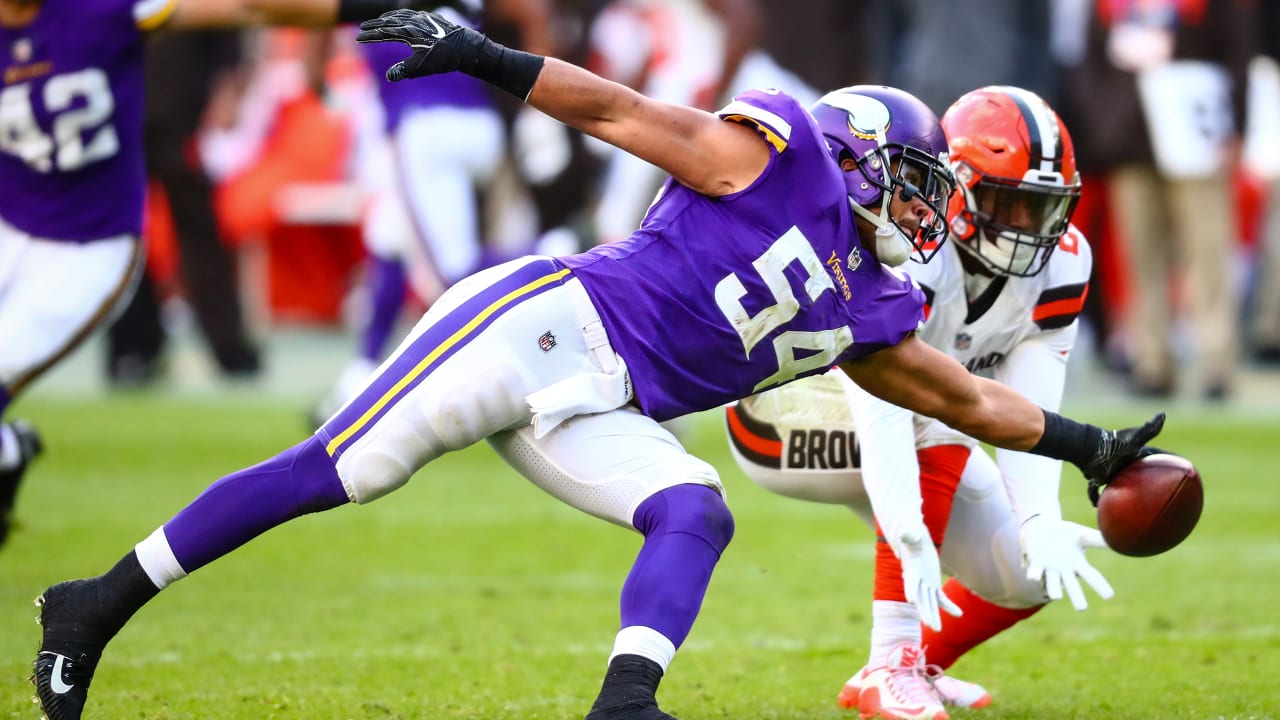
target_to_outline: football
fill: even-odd
[[[1120,554],[1136,557],[1153,556],[1167,551],[1181,543],[1196,526],[1203,507],[1203,489],[1199,473],[1189,461],[1177,455],[1161,453],[1146,456],[1123,468],[1100,494],[1097,510],[1098,527],[1109,547]]]

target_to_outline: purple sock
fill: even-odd
[[[362,333],[361,348],[362,356],[375,362],[380,360],[404,303],[407,279],[403,264],[399,261],[376,256],[371,256],[369,284],[371,309],[369,320]]]
[[[320,438],[312,437],[271,459],[218,480],[163,526],[165,535],[179,564],[188,573],[224,555],[269,529],[301,515],[331,509],[350,501]]]
[[[643,546],[623,587],[621,598],[621,627],[645,626],[660,632],[678,648],[686,638],[700,609],[713,570],[734,532],[734,521],[721,496],[712,488],[692,483],[670,487],[645,500],[635,514],[635,527],[646,536]]]

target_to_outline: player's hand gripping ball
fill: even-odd
[[[1181,543],[1196,526],[1203,507],[1203,489],[1199,473],[1189,461],[1179,456],[1167,453],[1157,453],[1141,457],[1122,469],[1102,491],[1097,506],[1098,527],[1109,547],[1120,554],[1136,557],[1153,556],[1167,551]]]

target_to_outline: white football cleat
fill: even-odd
[[[936,666],[926,665],[926,675],[944,706],[978,709],[988,707],[992,701],[990,693],[980,685],[950,676]],[[845,683],[838,696],[838,704],[845,709],[858,709],[860,696],[866,677],[870,671],[870,667],[864,667],[856,673]]]
[[[840,706],[846,709],[857,709],[862,688],[865,683],[865,678],[869,671],[869,667],[863,667],[848,680],[840,691],[837,701]]]
[[[876,718],[886,720],[950,720],[942,701],[930,679],[924,660],[924,650],[917,644],[901,644],[891,651],[884,666],[873,668],[863,668],[846,683],[840,694],[838,701],[844,708],[858,707],[861,720]]]
[[[991,704],[992,699],[990,693],[984,688],[978,684],[958,679],[945,674],[938,666],[928,666],[927,671],[928,680],[933,684],[936,693],[945,705],[956,707],[975,709],[986,707]]]

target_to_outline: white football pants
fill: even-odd
[[[597,314],[580,282],[546,258],[525,258],[488,269],[461,281],[440,297],[394,353],[378,369],[359,393],[318,430],[352,501],[369,502],[402,486],[417,470],[444,453],[486,439],[521,474],[558,499],[585,512],[630,528],[633,512],[646,498],[667,487],[691,482],[722,490],[717,472],[707,463],[690,455],[670,432],[631,405],[631,383],[624,361],[614,353]]]
[[[20,231],[0,219],[0,383],[11,397],[69,353],[96,330],[106,326],[126,304],[142,274],[144,256],[142,244],[135,236],[122,236],[81,243],[40,239]]]

